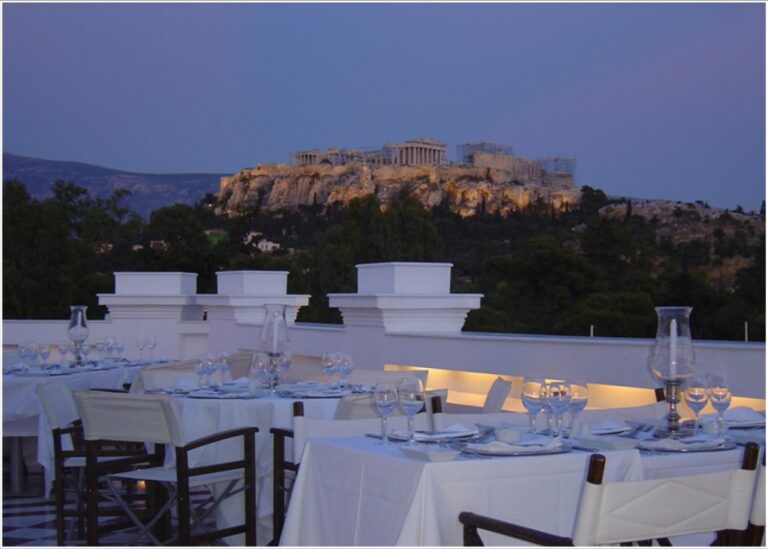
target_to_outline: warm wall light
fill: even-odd
[[[448,370],[409,365],[385,364],[385,371],[406,371],[416,369],[427,369],[429,372],[427,385],[429,389],[449,389],[447,403],[467,406],[480,407],[484,403],[488,390],[498,374],[493,374]],[[589,398],[588,409],[595,409],[642,406],[656,402],[654,389],[589,383]],[[506,380],[512,382],[510,397],[505,401],[504,409],[509,411],[524,412],[525,410],[519,398],[523,378],[519,376],[500,375]],[[740,397],[733,397],[732,406],[747,406],[757,410],[765,410],[765,400]],[[694,415],[681,402],[681,413],[686,417]],[[711,412],[711,406],[708,406],[703,413]]]

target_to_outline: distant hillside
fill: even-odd
[[[107,198],[115,190],[123,188],[131,192],[131,196],[123,203],[146,218],[153,210],[177,203],[192,204],[198,202],[204,194],[218,192],[220,174],[145,174],[116,170],[78,162],[54,161],[20,156],[3,153],[3,179],[16,179],[23,182],[32,196],[36,198],[44,198],[49,196],[52,183],[58,179],[71,181],[88,190],[91,196]]]

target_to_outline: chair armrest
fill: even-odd
[[[293,430],[284,428],[278,428],[274,427],[270,429],[270,433],[274,435],[285,437],[292,438],[294,437],[294,433]]]
[[[198,438],[188,443],[183,447],[184,451],[188,452],[194,449],[210,444],[224,440],[241,436],[245,436],[249,434],[255,435],[259,431],[258,427],[252,426],[254,427],[245,427],[233,429]]]
[[[573,546],[573,542],[570,538],[562,537],[503,521],[467,512],[461,512],[458,519],[464,526],[464,539],[465,545],[482,545],[477,532],[477,528],[537,544],[551,546]]]

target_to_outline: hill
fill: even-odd
[[[3,153],[3,180],[14,179],[24,182],[31,195],[36,198],[44,198],[49,196],[52,183],[59,179],[73,182],[87,190],[92,197],[108,198],[116,189],[127,189],[132,194],[123,203],[146,218],[153,210],[176,203],[191,204],[197,203],[207,193],[215,193],[218,189],[221,175],[201,173],[181,174],[153,174],[137,173],[112,169],[80,162],[56,161],[27,157]]]

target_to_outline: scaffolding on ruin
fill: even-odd
[[[575,172],[576,162],[576,158],[570,157],[563,157],[555,156],[553,157],[546,157],[538,159],[538,161],[544,171],[551,173],[564,173],[573,176]]]
[[[472,164],[474,154],[480,152],[496,154],[502,154],[510,156],[514,156],[514,151],[512,146],[505,145],[489,142],[471,142],[473,143],[468,143],[457,145],[457,156],[459,163],[466,164]]]

